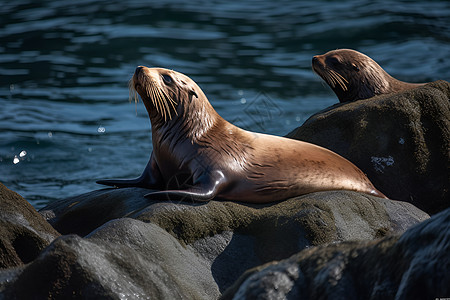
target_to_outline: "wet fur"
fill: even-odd
[[[376,95],[392,93],[416,87],[423,84],[416,84],[399,81],[391,76],[385,71],[373,60],[369,57],[357,51],[349,49],[340,49],[327,52],[326,54],[314,56],[312,65],[313,71],[319,75],[330,87],[335,93],[341,102],[353,101],[370,98]]]
[[[228,200],[259,203],[277,201],[304,194],[317,191],[340,189],[354,190],[381,197],[385,196],[375,189],[367,177],[353,164],[332,151],[309,143],[273,136],[246,131],[231,124],[217,114],[200,88],[188,77],[180,73],[165,69],[141,67],[137,69],[131,81],[131,95],[135,91],[140,95],[148,112],[152,126],[153,153],[143,174],[140,178],[132,180],[104,180],[99,183],[121,187],[130,186],[140,186],[162,190],[158,192],[152,192],[149,196],[171,195],[184,196],[188,195],[199,201],[206,201],[215,197]],[[163,80],[170,75],[171,81]],[[174,102],[165,104],[161,101]],[[183,184],[179,185],[180,179]]]

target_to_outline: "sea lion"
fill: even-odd
[[[312,64],[313,71],[319,75],[331,88],[337,96],[340,102],[356,101],[357,100],[370,98],[376,95],[393,93],[423,85],[425,83],[409,83],[398,80],[391,76],[373,60],[364,54],[354,50],[348,49],[338,49],[319,55],[313,57]]]
[[[97,183],[119,187],[135,186],[161,190],[157,192],[149,193],[146,197],[154,197],[165,195],[173,199],[186,197],[199,201],[207,201],[216,197],[220,199],[256,203],[264,203],[282,200],[311,192],[343,189],[361,192],[381,197],[386,197],[375,188],[363,172],[346,159],[327,149],[305,142],[274,136],[246,131],[231,124],[225,120],[215,111],[198,85],[188,77],[175,71],[159,68],[149,68],[140,66],[136,70],[130,82],[130,90],[138,93],[143,101],[151,121],[153,152],[143,173],[138,179],[124,180],[101,180]]]

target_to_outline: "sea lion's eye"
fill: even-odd
[[[352,66],[354,70],[358,72],[359,71],[361,70],[359,68],[356,64],[352,63]]]
[[[172,82],[172,78],[168,75],[162,75],[162,77],[165,83],[170,84]]]

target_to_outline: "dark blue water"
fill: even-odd
[[[190,76],[201,86],[220,115],[239,126],[261,132],[283,135],[300,125],[313,113],[337,102],[334,95],[311,70],[311,56],[338,48],[353,48],[368,54],[394,76],[405,81],[424,82],[450,78],[450,1],[307,1],[184,1],[101,1],[97,0],[69,1],[41,1],[15,0],[0,2],[0,181],[23,196],[38,208],[55,199],[62,198],[100,188],[94,180],[107,177],[133,177],[139,175],[146,163],[151,151],[150,125],[142,103],[129,103],[127,84],[137,65],[156,66],[174,69]]]

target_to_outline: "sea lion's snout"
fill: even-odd
[[[153,69],[143,66],[138,66],[135,70],[132,80],[134,89],[142,96],[142,92],[143,93],[147,94],[147,87],[148,83],[154,84],[156,82],[154,79],[155,74],[152,73],[154,73]]]
[[[140,66],[136,68],[130,83],[130,86],[136,91],[138,91],[138,87],[140,86],[139,81],[140,76],[139,76],[142,71],[143,67],[141,66]]]
[[[141,97],[151,118],[154,116],[158,115],[164,123],[177,115],[176,107],[178,104],[173,98],[171,89],[172,87],[172,77],[166,74],[172,73],[172,71],[160,68],[150,68],[143,66],[139,66],[136,68],[130,83],[130,90],[138,93]]]
[[[140,75],[143,71],[145,67],[143,66],[138,66],[135,70],[134,76],[139,76],[139,73]]]
[[[317,73],[318,75],[321,72],[324,67],[324,60],[322,56],[320,55],[315,55],[317,56],[313,56],[312,61],[312,67],[313,71]]]
[[[155,84],[159,81],[161,69],[157,68],[150,68],[143,66],[138,66],[135,70],[133,77],[135,78],[135,83],[139,83],[140,82],[145,84],[145,82],[149,82],[153,84]]]
[[[313,66],[324,65],[324,57],[321,55],[315,55],[317,56],[313,56],[312,60],[312,64]]]

